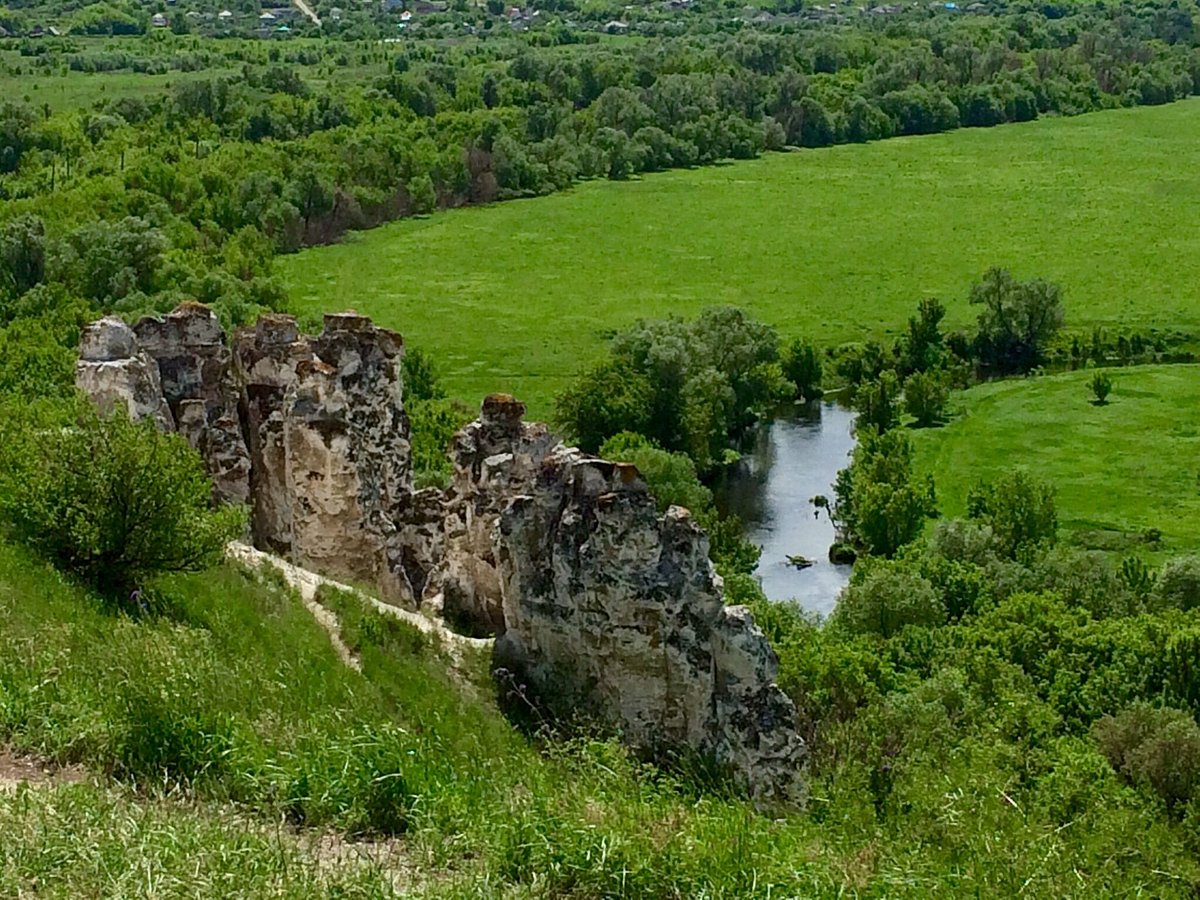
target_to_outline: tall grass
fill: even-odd
[[[809,810],[763,815],[739,800],[642,763],[611,740],[540,742],[524,737],[499,714],[487,681],[464,681],[426,638],[343,595],[328,597],[362,662],[361,674],[342,666],[323,631],[281,585],[227,567],[158,584],[171,616],[120,617],[22,551],[0,543],[0,741],[65,762],[77,762],[133,788],[128,811],[80,788],[22,807],[0,798],[0,831],[20,835],[0,845],[1,889],[31,877],[54,879],[60,893],[145,894],[147,890],[115,874],[131,866],[160,879],[162,895],[385,896],[395,872],[344,873],[326,884],[287,847],[254,829],[338,830],[349,838],[401,840],[407,867],[422,874],[420,889],[436,897],[599,897],[982,896],[1187,895],[1200,881],[1184,830],[1168,821],[1151,799],[1120,783],[1084,738],[1025,745],[1019,723],[1039,712],[1020,706],[997,727],[995,711],[952,678],[897,695],[826,736],[832,747],[812,776]],[[234,806],[245,828],[169,812],[163,797]],[[878,765],[881,744],[895,728],[918,734],[883,785]],[[70,853],[71,832],[85,837]],[[200,875],[186,875],[186,858]]]

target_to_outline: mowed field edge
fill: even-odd
[[[1094,325],[1200,329],[1200,227],[1200,98],[1161,107],[1119,110],[1031,123],[764,156],[754,161],[658,174],[623,183],[590,182],[554,196],[451,211],[392,224],[278,261],[295,310],[305,315],[352,307],[397,330],[438,359],[451,392],[473,403],[488,392],[506,390],[526,399],[535,415],[545,416],[563,383],[600,353],[606,336],[641,316],[690,315],[712,304],[735,304],[779,328],[784,336],[805,335],[829,343],[886,335],[900,328],[921,296],[938,296],[949,306],[948,326],[967,326],[974,317],[965,297],[970,285],[989,265],[1006,266],[1022,277],[1046,277],[1064,285],[1069,328],[1085,330]]]

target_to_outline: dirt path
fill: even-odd
[[[380,613],[395,617],[437,640],[451,660],[455,668],[463,672],[468,672],[467,655],[482,651],[489,652],[493,644],[492,639],[467,637],[453,632],[437,619],[385,603],[352,587],[302,568],[244,543],[234,542],[226,547],[227,556],[253,569],[266,565],[272,566],[281,573],[288,584],[297,590],[306,607],[326,631],[339,656],[350,667],[361,672],[361,663],[342,640],[336,615],[317,601],[317,592],[322,585],[352,594],[369,604]]]
[[[292,0],[293,4],[308,18],[315,24],[321,26],[321,21],[316,13],[305,0]]]
[[[77,783],[86,780],[86,774],[82,768],[74,766],[59,767],[33,757],[16,755],[4,748],[0,748],[0,793],[15,791],[20,784],[37,785]]]

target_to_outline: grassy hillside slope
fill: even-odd
[[[710,304],[738,304],[790,335],[805,334],[829,343],[855,339],[900,327],[920,296],[937,295],[947,302],[950,327],[974,320],[965,299],[969,284],[991,265],[1007,266],[1022,277],[1042,276],[1064,284],[1070,328],[1100,324],[1200,329],[1195,287],[1200,277],[1200,233],[1190,226],[1200,193],[1200,99],[1176,104],[779,155],[723,167],[665,173],[626,183],[592,183],[546,198],[447,212],[362,233],[340,245],[311,249],[278,262],[296,308],[309,315],[350,306],[401,332],[441,360],[450,390],[471,402],[494,390],[514,391],[543,416],[565,380],[599,352],[605,335],[640,316],[689,315]]]
[[[362,656],[362,674],[341,666],[325,635],[291,593],[230,567],[164,582],[156,596],[164,613],[137,618],[118,616],[23,552],[0,543],[0,744],[56,761],[83,763],[97,783],[0,791],[0,893],[38,890],[50,896],[391,896],[396,888],[436,897],[703,897],[964,896],[1187,895],[1200,881],[1183,829],[1169,823],[1157,802],[1119,781],[1085,736],[1066,734],[1025,745],[1031,731],[1016,724],[1036,715],[1040,735],[1054,729],[1055,714],[1032,694],[988,700],[949,669],[924,683],[903,683],[830,732],[822,765],[812,773],[808,812],[762,815],[718,785],[643,766],[607,739],[531,743],[501,717],[485,684],[457,684],[427,639],[341,595],[327,598],[342,617],[342,638]],[[330,829],[344,840],[388,840],[384,861],[337,863],[320,837]],[[886,791],[878,784],[878,739],[901,740],[905,752],[888,763]],[[811,689],[810,661],[786,662],[792,681]],[[823,640],[821,654],[844,652]]]
[[[1060,524],[1083,544],[1122,550],[1121,534],[1131,537],[1156,528],[1164,535],[1165,551],[1200,551],[1200,368],[1193,366],[1145,366],[1125,369],[1109,369],[1115,388],[1106,406],[1095,406],[1088,386],[1092,371],[985,384],[958,395],[962,413],[944,428],[917,432],[918,466],[934,474],[944,514],[962,515],[967,491],[976,480],[993,477],[1005,468],[1020,464],[1057,487]]]

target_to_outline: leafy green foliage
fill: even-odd
[[[993,267],[971,288],[970,303],[983,307],[979,314],[976,352],[983,367],[1001,374],[1006,374],[1030,371],[1043,362],[1048,345],[1062,327],[1065,318],[1059,285],[1037,279],[1023,282],[1016,280],[1007,270]]]
[[[937,516],[936,498],[932,477],[921,478],[912,471],[912,445],[907,435],[895,429],[880,434],[869,428],[862,428],[849,466],[839,472],[835,485],[836,502],[830,512],[842,538],[872,554],[890,557],[921,534],[927,519]]]
[[[946,611],[932,584],[921,576],[896,566],[876,566],[866,562],[857,567],[854,577],[839,599],[831,624],[855,634],[875,634],[885,638],[892,637],[907,625],[930,626],[942,624],[946,619]]]
[[[1158,606],[1188,610],[1200,607],[1200,557],[1188,555],[1175,557],[1165,562],[1158,574],[1152,593],[1153,600]]]
[[[1154,708],[1144,704],[1138,704],[1116,715],[1103,718],[1095,725],[1095,736],[1105,756],[1116,771],[1135,784],[1147,784],[1171,809],[1177,809],[1193,797],[1200,786],[1200,728],[1190,713],[1168,708]]]
[[[1105,371],[1097,371],[1093,376],[1089,384],[1089,387],[1098,405],[1102,405],[1106,403],[1113,386],[1111,377]]]
[[[754,321],[735,308],[711,308],[689,323],[679,318],[641,322],[615,337],[608,360],[576,380],[559,398],[556,418],[585,449],[596,450],[607,438],[624,431],[642,434],[665,450],[686,453],[702,473],[723,462],[731,440],[751,426],[770,404],[782,397],[785,383],[779,368],[777,341],[774,329]]]
[[[869,427],[880,433],[885,432],[895,427],[899,421],[899,408],[901,397],[901,385],[894,371],[886,370],[876,378],[860,385],[854,393],[854,407],[858,415],[857,423],[861,426]]]
[[[3,424],[3,464],[0,468],[0,513],[15,535],[33,549],[119,602],[148,579],[163,572],[194,571],[211,566],[220,560],[225,543],[242,533],[243,513],[234,507],[211,509],[211,487],[199,456],[180,436],[158,432],[150,422],[134,423],[121,413],[103,419],[87,408],[77,407],[74,423],[10,411]]]
[[[969,517],[983,522],[991,528],[999,553],[1015,559],[1025,549],[1041,544],[1053,544],[1057,539],[1058,524],[1054,488],[1049,484],[1036,479],[1023,469],[1012,469],[990,482],[979,482],[968,492],[967,511]]]
[[[598,454],[607,459],[631,463],[636,466],[653,493],[660,513],[673,505],[682,506],[696,513],[706,510],[712,504],[712,493],[700,483],[693,463],[686,454],[668,452],[660,449],[644,436],[628,432],[622,432],[606,440]]]
[[[453,465],[450,455],[450,446],[455,433],[472,419],[471,410],[459,401],[447,398],[436,367],[428,355],[416,347],[407,347],[402,362],[402,379],[405,407],[409,419],[414,486],[419,490],[428,487],[447,487],[453,474]]]
[[[918,427],[929,427],[939,423],[945,415],[945,408],[949,398],[949,391],[945,377],[941,372],[930,371],[912,373],[904,382],[904,401],[905,411],[914,418]]]
[[[823,394],[822,385],[823,367],[819,352],[811,341],[796,339],[787,346],[781,364],[784,377],[794,385],[798,396],[807,403],[821,398]]]

